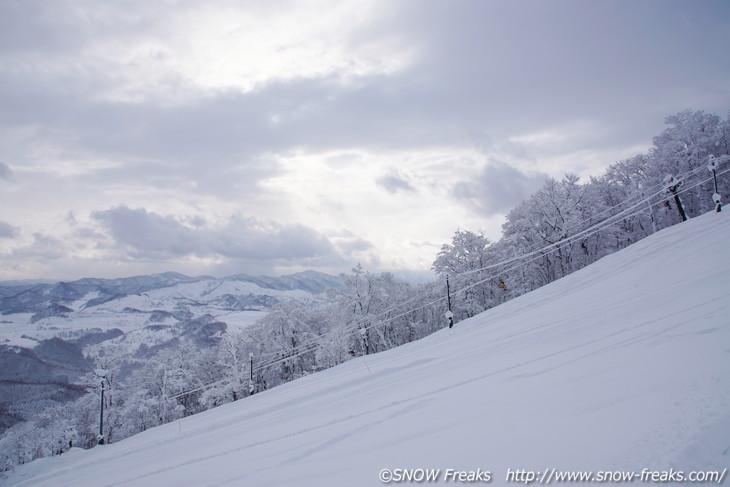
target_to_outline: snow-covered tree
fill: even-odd
[[[666,118],[666,122],[669,127],[653,140],[654,146],[650,151],[651,163],[649,169],[650,181],[657,185],[668,175],[672,175],[683,181],[691,174],[698,174],[705,178],[708,176],[705,170],[710,155],[721,158],[730,155],[730,132],[728,120],[723,121],[716,115],[698,111],[686,110]],[[712,209],[714,205],[710,196],[713,191],[710,182],[687,190],[681,196],[688,214],[692,217]],[[721,182],[721,194],[726,194],[730,186],[724,178]],[[672,205],[671,199],[667,198],[667,202]],[[691,185],[686,184],[687,189]]]
[[[492,261],[490,254],[491,242],[481,233],[462,230],[457,230],[450,244],[443,245],[431,268],[444,280],[447,275],[451,276],[452,300],[453,310],[457,321],[484,311],[493,305],[493,287],[499,284],[493,280],[488,280],[491,271],[484,268]]]

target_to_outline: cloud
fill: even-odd
[[[115,242],[121,245],[136,257],[153,258],[176,257],[199,254],[204,255],[207,251],[202,244],[200,233],[193,229],[185,226],[173,217],[160,215],[143,209],[134,210],[123,206],[108,210],[95,212],[91,217],[99,222],[108,230],[111,237]]]
[[[335,253],[335,249],[329,239],[312,228],[299,224],[281,224],[269,221],[262,221],[252,218],[232,218],[225,227],[219,231],[214,232],[210,247],[215,253],[232,258],[272,261],[288,261],[295,262],[326,257]]]
[[[380,252],[384,264],[414,256],[418,250],[391,242],[448,240],[454,225],[477,227],[492,224],[488,216],[506,211],[540,185],[543,173],[597,175],[615,161],[647,149],[668,115],[688,107],[726,114],[730,64],[719,62],[730,39],[730,3],[710,2],[699,8],[691,2],[589,2],[570,0],[523,5],[519,2],[432,2],[375,0],[246,2],[221,0],[216,3],[76,0],[72,9],[60,2],[0,1],[0,158],[13,164],[0,164],[0,183],[10,204],[0,205],[0,220],[21,222],[20,235],[52,232],[75,255],[82,276],[98,272],[103,257],[111,270],[118,261],[138,273],[148,265],[176,268],[196,261],[201,272],[236,261],[246,273],[262,258],[264,271],[302,259],[302,266],[331,263]],[[72,211],[78,231],[65,234],[58,221]],[[345,228],[358,233],[347,241],[329,235]],[[427,248],[409,262],[430,260]],[[30,247],[42,251],[41,235]]]
[[[131,209],[125,206],[110,209],[93,213],[92,218],[101,224],[115,244],[130,257],[157,260],[197,257],[220,258],[245,261],[267,262],[271,265],[299,262],[332,260],[338,258],[337,251],[329,239],[312,228],[299,224],[282,224],[250,218],[233,217],[223,226],[208,225],[202,217],[179,218],[148,211],[144,209]]]
[[[31,244],[19,248],[13,251],[13,257],[21,261],[28,260],[44,262],[54,261],[64,259],[67,255],[68,248],[63,241],[53,236],[37,232],[33,234],[33,240]]]
[[[0,179],[11,180],[13,176],[13,173],[9,166],[1,161],[0,162]]]
[[[384,189],[391,194],[395,194],[399,192],[415,192],[415,189],[405,177],[392,171],[392,173],[378,178],[376,180],[376,184]]]
[[[15,238],[19,233],[19,228],[13,226],[5,222],[0,221],[0,238]]]
[[[501,213],[505,213],[539,189],[548,176],[542,173],[526,174],[515,168],[500,162],[491,162],[484,165],[481,172],[474,179],[460,182],[454,185],[452,192],[454,198],[465,203],[474,211],[488,217]]]
[[[407,65],[410,57],[408,45],[392,32],[381,31],[377,39],[364,35],[372,25],[394,11],[385,1],[331,3],[325,0],[302,2],[284,0],[275,4],[221,0],[213,6],[197,2],[152,3],[138,0],[127,2],[78,0],[71,9],[49,4],[18,2],[0,7],[0,40],[6,40],[3,46],[14,45],[14,50],[0,48],[0,54],[6,54],[5,64],[14,72],[40,71],[49,79],[76,79],[76,85],[86,85],[90,97],[115,103],[154,103],[168,106],[193,102],[199,98],[232,91],[246,93],[259,89],[273,82],[303,79],[327,79],[346,84],[363,77],[393,73]]]
[[[347,255],[352,255],[370,250],[374,248],[373,244],[367,240],[353,235],[345,236],[335,239],[336,246]]]
[[[77,9],[8,6],[8,17],[48,40],[41,44],[28,35],[12,56],[26,71],[0,70],[0,102],[9,125],[22,121],[40,126],[37,140],[49,140],[67,152],[84,152],[89,158],[112,160],[118,164],[96,173],[101,181],[157,178],[170,185],[195,180],[197,191],[229,195],[241,190],[257,191],[257,183],[279,170],[266,155],[301,149],[312,152],[369,147],[407,150],[460,145],[472,130],[480,129],[500,141],[510,137],[549,131],[577,120],[597,121],[590,132],[571,139],[561,150],[620,144],[633,147],[650,140],[668,113],[665,108],[625,120],[628,108],[650,95],[665,97],[678,63],[664,63],[651,70],[637,70],[648,54],[665,54],[666,49],[615,7],[575,4],[535,5],[534,12],[523,12],[509,3],[437,4],[424,11],[418,3],[404,2],[394,17],[387,2],[366,8],[356,2],[332,9],[317,3],[309,7],[244,7],[228,1],[213,9],[182,3],[150,7],[138,1],[133,9],[111,2],[81,2]],[[389,44],[413,46],[417,52],[400,69],[363,71],[356,82],[339,82],[349,76],[316,67],[317,56],[302,56],[315,64],[293,65],[292,75],[278,74],[295,45],[292,35],[306,46],[335,46],[332,65],[344,73],[379,57]],[[108,90],[129,93],[188,91],[189,103],[160,106],[152,99],[126,103],[90,96],[90,86],[106,85]],[[260,37],[262,53],[273,52],[271,72],[251,90],[236,88],[254,42]],[[620,51],[610,28],[592,34],[590,25],[564,12],[577,7],[589,18],[591,8],[602,12],[616,32],[624,21],[635,28],[621,36],[621,44],[641,46],[650,53]],[[290,25],[300,12],[308,19],[323,12],[327,15],[302,31],[288,33],[279,26]],[[59,66],[76,71],[49,80],[45,63],[58,57],[58,48],[67,54]],[[225,59],[203,55],[230,36],[230,46],[244,45]],[[147,79],[160,80],[163,73],[191,73],[172,79],[176,87],[142,87]],[[181,28],[192,18],[201,21],[194,36]],[[195,86],[218,85],[213,93],[201,94]],[[673,26],[677,17],[669,12],[657,12]],[[96,66],[113,60],[112,71]],[[51,47],[51,41],[62,40],[62,48]],[[695,84],[683,83],[681,90],[694,89]],[[473,54],[472,46],[480,46],[477,60]],[[191,82],[192,75],[210,77]],[[141,76],[139,70],[151,70],[150,76]],[[565,24],[565,34],[553,26]],[[573,39],[589,39],[585,46]]]

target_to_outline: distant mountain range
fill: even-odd
[[[63,305],[82,299],[91,294],[95,295],[85,303],[85,308],[96,306],[129,295],[136,295],[159,289],[172,287],[176,285],[203,282],[223,283],[228,282],[241,282],[252,283],[264,290],[287,291],[301,290],[309,293],[318,294],[329,288],[338,288],[342,286],[341,278],[314,271],[305,271],[280,277],[256,276],[240,274],[220,279],[208,276],[191,277],[174,272],[114,279],[85,278],[70,282],[44,283],[23,283],[18,281],[0,282],[0,313],[5,314],[37,312],[64,313]]]

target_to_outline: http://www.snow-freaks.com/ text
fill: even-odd
[[[680,483],[722,484],[727,476],[728,467],[723,470],[685,471],[672,469],[666,470],[654,470],[645,468],[640,471],[621,471],[617,470],[593,471],[566,471],[550,468],[540,470],[508,469],[502,480],[507,483],[549,485],[555,483]],[[480,469],[473,470],[407,468],[386,468],[379,471],[379,479],[382,484],[417,483],[443,483],[447,484],[492,483],[496,478],[492,470]]]

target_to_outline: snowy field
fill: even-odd
[[[508,472],[522,470],[540,473],[561,470],[626,472],[724,470],[730,464],[730,215],[711,213],[663,231],[570,276],[419,341],[382,353],[361,358],[225,406],[147,431],[117,443],[84,451],[77,450],[22,466],[3,480],[4,485],[97,487],[110,486],[378,486],[380,470],[406,468],[440,469],[437,485],[467,484],[446,480],[445,470],[452,469],[490,474],[492,485],[505,485]]]

